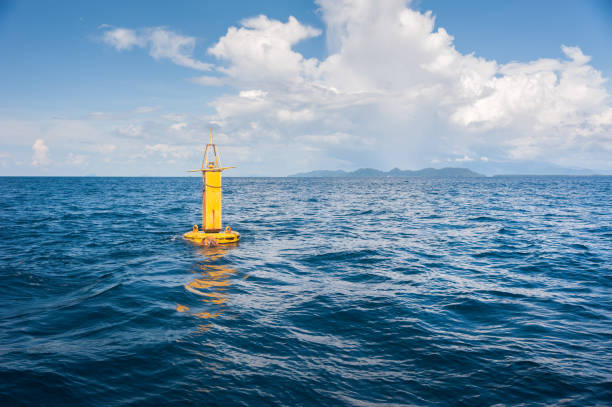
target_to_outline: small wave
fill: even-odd
[[[516,235],[517,232],[513,230],[506,227],[502,227],[496,232],[503,235]]]
[[[496,222],[503,221],[503,219],[487,216],[476,216],[478,217],[474,217],[468,218],[469,221],[478,222]]]
[[[517,250],[485,250],[487,251],[478,252],[472,255],[475,258],[491,258],[506,259],[511,258],[513,259],[522,256],[527,256],[531,253]]]
[[[440,219],[444,218],[444,216],[436,214],[431,214],[424,216],[420,217],[420,219]]]
[[[303,262],[315,265],[319,265],[331,262],[343,262],[349,260],[354,261],[358,261],[362,264],[371,264],[380,262],[385,260],[381,252],[373,249],[362,249],[359,250],[334,251],[316,255],[311,255],[301,258]]]

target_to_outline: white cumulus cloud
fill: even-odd
[[[137,30],[122,28],[107,28],[102,37],[103,41],[120,51],[129,50],[135,47],[143,48],[148,50],[150,56],[156,59],[168,59],[178,65],[202,71],[206,71],[211,69],[211,64],[196,60],[193,56],[196,41],[194,37],[184,36],[162,27],[149,28]]]
[[[47,165],[51,163],[49,156],[49,148],[45,144],[44,139],[37,139],[32,146],[33,153],[32,160],[32,166],[43,166]]]
[[[96,151],[97,151],[103,154],[109,154],[116,150],[116,145],[112,144],[100,144],[102,145],[98,145],[95,147]]]
[[[154,59],[168,59],[179,65],[214,73],[189,79],[194,83],[206,86],[228,86],[229,90],[209,103],[214,112],[202,119],[221,128],[220,139],[235,151],[248,151],[246,167],[253,173],[282,174],[317,168],[341,166],[346,169],[368,166],[380,168],[421,168],[432,163],[459,163],[463,165],[518,160],[536,160],[559,164],[612,170],[612,97],[605,87],[606,79],[577,44],[559,44],[560,57],[501,63],[478,53],[464,54],[455,48],[453,35],[436,24],[434,13],[414,11],[407,0],[317,0],[323,29],[305,24],[290,15],[281,21],[262,15],[244,19],[207,47],[207,55],[215,64],[194,59],[195,38],[181,35],[166,28],[154,27],[137,30],[105,27],[104,41],[120,51],[143,47]],[[177,114],[161,116],[171,122],[158,127],[170,132],[173,141],[201,141],[197,126]],[[295,46],[324,34],[329,54],[319,58],[308,57],[297,50]],[[177,158],[185,152],[158,135],[159,144],[147,145],[143,151]],[[118,135],[140,137],[146,132],[140,124],[125,124],[116,128]]]
[[[226,95],[211,102],[217,113],[212,119],[230,133],[272,135],[283,141],[266,147],[289,153],[314,135],[350,134],[360,139],[373,139],[370,165],[419,167],[442,155],[453,161],[457,150],[472,152],[454,161],[468,163],[473,156],[491,159],[534,159],[604,167],[611,153],[612,129],[609,116],[611,97],[604,86],[605,80],[579,48],[561,45],[564,58],[502,64],[473,54],[463,54],[455,49],[453,36],[441,27],[436,27],[434,14],[411,10],[403,0],[374,1],[318,0],[330,54],[323,59],[306,58],[293,48],[297,43],[319,35],[318,29],[304,25],[291,16],[285,23],[262,16],[243,20],[241,27],[232,27],[208,51],[226,64],[220,71],[237,86],[237,96]],[[345,149],[328,149],[331,158],[357,163],[364,155],[352,154],[347,141]]]
[[[146,145],[145,148],[146,155],[157,154],[164,158],[184,158],[192,156],[194,153],[194,149],[187,146],[182,146],[170,145],[163,143],[152,145]]]
[[[68,156],[68,162],[71,164],[75,166],[81,166],[86,163],[86,158],[84,155],[80,154],[76,154],[71,152]]]
[[[116,127],[116,129],[117,133],[123,136],[134,137],[139,137],[143,135],[143,129],[142,125],[130,123],[131,124],[127,124]]]
[[[207,86],[221,86],[225,84],[224,80],[218,77],[206,75],[201,76],[197,77],[191,79],[192,82],[202,85]]]
[[[218,69],[235,80],[247,82],[262,81],[267,83],[276,82],[283,84],[290,83],[295,80],[299,80],[306,71],[313,68],[316,63],[315,59],[306,59],[300,54],[292,50],[292,46],[300,41],[320,35],[321,31],[315,28],[303,25],[291,16],[286,23],[270,19],[263,15],[243,20],[240,28],[230,27],[226,35],[207,51],[216,57],[230,62],[230,67]]]
[[[170,125],[169,129],[176,131],[180,131],[184,129],[188,124],[185,122],[181,122]]]

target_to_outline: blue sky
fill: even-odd
[[[528,163],[612,171],[612,110],[610,78],[612,74],[612,3],[607,1],[465,2],[429,0],[376,2],[372,1],[324,1],[130,2],[0,2],[0,146],[0,175],[185,175],[184,170],[197,166],[209,125],[214,128],[224,163],[238,166],[233,175],[282,175],[316,169],[354,169],[362,167],[415,169],[430,166],[470,166],[494,173],[495,165],[518,172]]]

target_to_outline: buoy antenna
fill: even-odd
[[[207,169],[217,169],[221,168],[219,159],[217,151],[215,144],[213,144],[213,140],[212,127],[210,127],[209,143],[206,145],[202,162],[201,170],[203,171]],[[207,163],[209,152],[212,147],[214,161],[210,161]]]

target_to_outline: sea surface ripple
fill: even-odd
[[[201,179],[197,178],[0,178],[0,406],[13,405],[178,405],[376,406],[381,405],[611,405],[612,396],[612,177],[506,177],[463,179],[376,178],[358,179],[224,178],[224,221],[243,236],[238,246],[208,250],[184,240],[181,235],[201,220]]]

